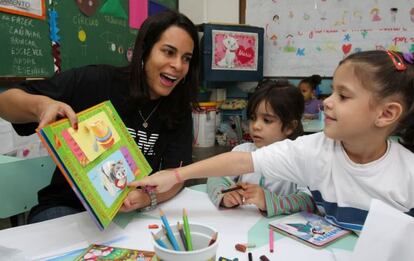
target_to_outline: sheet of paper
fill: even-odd
[[[372,260],[379,261],[397,260],[400,261],[410,261],[414,259],[414,249],[413,245],[414,239],[414,218],[405,214],[378,200],[373,199],[371,203],[370,209],[362,231],[355,247],[352,258],[351,260],[360,261]]]

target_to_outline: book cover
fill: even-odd
[[[331,224],[322,217],[318,215],[311,213],[303,211],[269,222],[269,226],[277,231],[309,244],[316,247],[323,247],[332,242],[350,233],[350,231],[341,228]]]
[[[77,258],[74,260],[79,261],[93,260],[95,261],[102,260],[108,261],[112,260],[127,261],[148,261],[157,260],[156,255],[155,257],[155,252],[149,251],[138,250],[116,247],[101,245],[93,244],[84,252]]]
[[[68,119],[62,119],[36,131],[57,165],[88,212],[101,230],[105,229],[117,213],[129,191],[127,184],[134,180],[138,180],[151,173],[151,168],[135,142],[130,135],[121,119],[110,101],[106,101],[77,114],[78,120],[78,131],[71,127]]]

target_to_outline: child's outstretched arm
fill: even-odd
[[[207,193],[210,199],[216,207],[220,207],[220,205],[223,199],[224,195],[224,194],[220,192],[224,189],[227,189],[231,187],[231,186],[235,186],[235,182],[227,177],[212,177],[208,178],[206,186],[207,186]]]
[[[156,187],[156,192],[161,193],[167,191],[176,184],[189,179],[200,178],[212,176],[234,176],[243,174],[253,172],[253,163],[251,153],[247,152],[227,152],[202,161],[201,161],[179,168],[171,170],[165,170],[159,171],[150,176],[146,177],[139,181],[132,182],[128,185],[133,187],[142,186],[152,186]]]
[[[278,196],[277,193],[271,192],[266,189],[264,190],[266,205],[266,211],[261,212],[268,217],[271,217],[284,214],[290,214],[295,213],[301,211],[314,212],[316,208],[315,204],[312,197],[308,194],[302,191],[298,191],[298,192],[283,196]]]

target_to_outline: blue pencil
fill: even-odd
[[[162,241],[162,239],[157,236],[152,232],[151,233],[155,241],[162,247],[168,249],[167,245]]]
[[[164,225],[167,232],[167,236],[170,241],[172,245],[174,250],[179,251],[180,251],[180,249],[177,242],[175,237],[172,231],[168,221],[164,213],[160,208],[159,210],[161,219]]]

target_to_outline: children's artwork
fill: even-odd
[[[46,15],[46,11],[45,0],[29,0],[25,1],[0,1],[0,11],[30,17],[45,20]]]
[[[212,32],[212,48],[213,52],[212,59],[212,70],[237,70],[256,71],[258,66],[258,34],[256,33],[234,31],[214,30]]]
[[[113,260],[122,261],[147,261],[156,260],[155,253],[151,251],[147,251],[130,249],[101,245],[93,244],[83,253],[79,257],[74,260],[79,261],[95,261],[102,260],[109,261]]]
[[[78,159],[82,165],[84,165],[92,161],[119,141],[119,135],[105,113],[102,112],[80,123],[77,131],[75,131],[72,127],[62,131],[62,135],[70,147],[73,153],[79,157]]]
[[[343,229],[331,224],[322,217],[318,215],[303,211],[298,213],[294,214],[278,219],[274,220],[269,223],[269,226],[277,231],[292,237],[292,238],[302,240],[300,241],[315,247],[322,247],[350,233],[350,231]]]
[[[64,119],[51,124],[37,131],[40,138],[72,188],[101,230],[106,228],[117,213],[130,189],[127,185],[131,181],[140,179],[151,172],[151,168],[114,108],[110,101],[106,101],[77,114],[78,120],[78,130],[71,129],[69,119]]]
[[[89,1],[76,0],[76,3],[79,9],[84,15],[89,17],[94,15],[100,3],[99,4],[99,0],[87,0]]]
[[[129,0],[129,24],[130,28],[139,29],[141,25],[148,16],[148,1],[143,1]]]
[[[276,1],[248,0],[246,4],[246,24],[265,28],[263,76],[274,77],[279,76],[286,77],[290,76],[297,77],[318,74],[324,76],[333,76],[334,71],[340,61],[345,57],[353,53],[370,50],[389,50],[405,52],[414,52],[414,1],[392,1],[386,0],[364,1],[359,0],[335,1],[324,1],[280,0]]]

